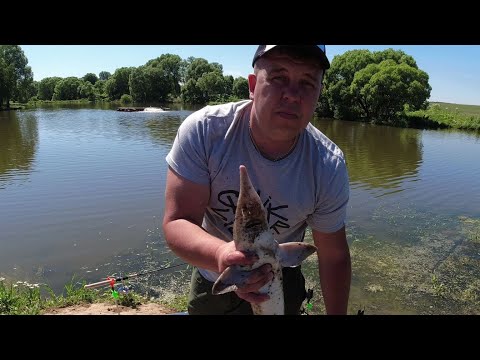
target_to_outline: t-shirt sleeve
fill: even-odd
[[[336,163],[333,173],[330,177],[321,182],[320,196],[314,213],[307,218],[307,223],[312,229],[326,233],[332,233],[339,230],[345,225],[347,206],[349,198],[349,181],[347,168],[344,159],[339,158]]]
[[[176,137],[169,153],[166,157],[167,164],[179,175],[193,182],[206,185],[210,184],[210,179],[208,167],[207,153],[205,143],[205,129],[204,131],[205,122],[201,118],[203,114],[199,112],[190,115],[184,120],[178,129]]]

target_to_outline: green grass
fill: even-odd
[[[467,105],[450,103],[438,102],[430,102],[431,106],[435,105],[436,104],[442,108],[448,108],[448,110],[453,111],[457,111],[462,114],[467,115],[476,116],[480,116],[480,106],[476,105]]]
[[[76,288],[72,283],[65,286],[66,290],[66,296],[56,296],[48,286],[39,284],[31,284],[27,282],[19,281],[14,283],[8,281],[4,278],[0,278],[0,314],[7,315],[36,315],[49,308],[56,307],[64,307],[70,305],[82,303],[91,303],[99,296],[92,291],[81,288]]]
[[[171,298],[165,299],[159,299],[158,302],[163,305],[178,312],[183,312],[187,311],[188,299],[188,293],[183,293],[185,294],[177,294]]]
[[[65,294],[56,296],[48,285],[40,284],[32,284],[22,281],[10,282],[4,278],[0,278],[0,315],[39,315],[51,309],[58,308],[62,308],[74,305],[83,305],[97,303],[108,303],[135,308],[141,304],[152,302],[157,302],[175,311],[186,311],[186,295],[179,295],[167,300],[162,300],[154,301],[132,291],[118,293],[116,300],[112,295],[110,288],[96,289],[86,289],[84,286],[86,282],[80,283],[73,278],[69,284],[65,285]]]
[[[448,103],[431,103],[427,110],[422,110],[411,112],[407,112],[407,116],[411,121],[413,123],[418,122],[428,124],[428,127],[433,127],[436,125],[440,127],[447,127],[459,129],[480,131],[480,106]]]

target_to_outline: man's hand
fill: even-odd
[[[249,276],[243,285],[238,286],[238,290],[234,292],[241,298],[252,303],[260,303],[269,299],[269,295],[257,293],[259,289],[268,283],[273,277],[272,269],[270,264],[265,264],[251,271]],[[244,253],[236,250],[234,242],[230,241],[221,246],[217,249],[216,256],[219,272],[223,272],[228,267],[234,265],[252,265],[259,258],[254,254]]]
[[[241,298],[251,303],[260,303],[265,301],[271,298],[266,294],[262,294],[258,293],[258,290],[272,280],[273,276],[271,264],[265,264],[253,270],[252,270],[250,275],[246,281],[246,284],[240,287],[235,293]]]

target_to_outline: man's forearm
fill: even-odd
[[[219,272],[216,254],[219,247],[226,243],[222,240],[217,238],[209,234],[200,227],[187,220],[181,219],[170,221],[170,222],[164,225],[164,232],[167,243],[174,253],[191,265],[214,271]]]
[[[349,253],[346,253],[342,258],[336,259],[319,259],[319,272],[322,291],[327,315],[343,315],[347,314],[347,310],[351,280],[351,261]]]

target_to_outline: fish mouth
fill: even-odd
[[[245,228],[248,229],[258,226],[261,226],[263,221],[256,219],[248,221],[247,221],[245,225]]]

